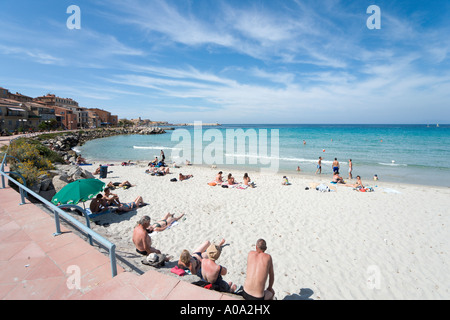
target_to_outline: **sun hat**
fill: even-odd
[[[214,261],[218,259],[220,256],[221,252],[221,248],[218,246],[214,244],[211,244],[206,251],[208,256],[210,260]]]

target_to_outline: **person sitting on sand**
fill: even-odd
[[[86,164],[86,160],[82,157],[81,156],[80,154],[77,158],[76,163],[79,164]]]
[[[228,184],[231,185],[235,184],[235,180],[231,173],[229,173],[227,179]]]
[[[98,168],[95,170],[93,174],[96,175],[100,174],[101,168],[101,163]]]
[[[288,178],[285,176],[283,176],[283,180],[282,185],[291,185],[291,183],[289,183]]]
[[[338,175],[340,174],[338,172],[334,172],[333,177],[333,178],[332,182],[339,183],[340,183],[344,184],[345,183],[342,177]]]
[[[179,180],[182,181],[186,180],[193,177],[193,175],[183,175],[181,172],[179,175]]]
[[[121,204],[121,203],[117,194],[114,194],[110,192],[111,190],[108,186],[106,189],[105,187],[103,198],[107,201],[108,205],[115,205],[120,206]]]
[[[107,185],[108,188],[113,189],[117,188],[121,188],[123,187],[125,189],[132,187],[131,183],[129,181],[125,181],[121,183],[117,182],[114,182],[114,183],[110,181]]]
[[[157,157],[155,157],[155,159],[153,161],[149,162],[148,166],[153,167],[157,165],[158,163],[159,162]]]
[[[108,210],[108,204],[106,200],[104,199],[102,194],[98,194],[91,202],[90,205],[90,209],[91,213],[95,214],[102,213]]]
[[[133,202],[127,203],[121,203],[118,208],[117,211],[122,212],[128,212],[132,210],[145,205],[145,204],[142,197],[140,196],[138,196]]]
[[[185,214],[183,214],[178,217],[174,217],[174,214],[167,213],[164,219],[158,221],[154,223],[150,226],[147,229],[149,233],[154,232],[154,231],[159,232],[163,231],[170,226],[175,222],[181,219],[184,215]]]
[[[201,269],[200,271],[203,282],[204,281],[218,286],[218,291],[223,292],[236,292],[236,285],[231,282],[228,283],[221,277],[227,274],[227,268],[220,265],[216,264],[216,261],[220,256],[222,248],[219,245],[211,244],[207,249],[207,253],[208,259],[202,259],[201,264]]]
[[[223,173],[221,170],[216,177],[215,182],[219,184],[223,183],[223,179],[222,175]]]
[[[142,255],[149,255],[150,253],[154,253],[161,254],[161,251],[156,249],[151,246],[152,244],[151,238],[148,233],[147,229],[150,225],[150,216],[143,216],[139,221],[133,232],[132,240],[136,248],[136,252]]]
[[[255,183],[250,181],[252,180],[250,178],[248,175],[248,173],[245,173],[243,179],[243,181],[244,185],[249,186],[253,188],[255,187]]]
[[[178,263],[178,267],[182,269],[189,270],[192,275],[197,275],[201,278],[201,274],[199,272],[201,269],[201,263],[202,259],[207,259],[208,257],[206,250],[212,244],[208,241],[205,241],[201,246],[196,249],[192,255],[190,254],[188,250],[183,250],[180,256]],[[219,245],[221,246],[226,242],[223,238]]]
[[[247,267],[246,278],[244,284],[243,296],[245,300],[272,300],[275,294],[273,289],[274,279],[274,271],[272,259],[270,255],[265,253],[267,247],[264,239],[259,239],[256,244],[256,250],[249,252],[247,260]],[[264,288],[268,277],[269,279],[269,283],[267,289]]]
[[[354,184],[347,184],[345,185],[351,187],[356,188],[364,188],[363,183],[362,185],[361,177],[358,175],[356,178],[356,183]]]

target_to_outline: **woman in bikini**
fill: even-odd
[[[192,275],[197,275],[200,277],[202,276],[199,273],[201,269],[201,262],[203,258],[208,258],[206,251],[211,244],[209,241],[205,241],[201,246],[194,251],[192,255],[190,254],[188,250],[183,250],[180,256],[178,263],[178,267],[182,269],[189,270]],[[220,246],[221,246],[225,243],[225,239],[221,239]]]
[[[158,221],[149,226],[149,228],[147,229],[149,233],[155,231],[159,232],[164,230],[172,224],[180,219],[185,215],[183,214],[178,217],[174,217],[174,214],[172,214],[168,213],[164,218],[164,219]]]
[[[140,196],[138,196],[133,202],[127,203],[121,203],[117,211],[122,212],[127,212],[139,207],[146,205],[144,202],[142,197]]]

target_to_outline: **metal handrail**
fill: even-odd
[[[0,170],[0,175],[6,178],[18,186],[22,197],[22,203],[23,201],[23,190],[30,194],[35,198],[48,207],[53,211],[55,219],[56,231],[53,235],[57,236],[61,234],[60,223],[59,217],[60,215],[68,222],[87,234],[89,237],[92,246],[91,237],[97,241],[109,250],[109,256],[111,265],[112,277],[116,277],[117,273],[116,256],[115,251],[116,245],[112,243],[98,234],[87,226],[84,225],[64,211],[31,190],[10,177],[2,170]]]

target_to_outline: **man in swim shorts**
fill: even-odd
[[[265,253],[266,249],[267,249],[265,240],[259,239],[256,244],[256,251],[250,251],[247,260],[247,268],[246,279],[244,285],[243,297],[247,300],[273,300],[275,293],[272,287],[274,282],[274,271],[272,259],[270,255]],[[269,277],[269,286],[264,290],[267,279]]]
[[[321,174],[321,165],[322,157],[319,157],[317,168],[316,172],[315,173],[316,175],[319,171],[319,174]]]
[[[333,173],[338,173],[339,175],[339,168],[340,166],[338,161],[337,158],[335,158],[332,165]]]

